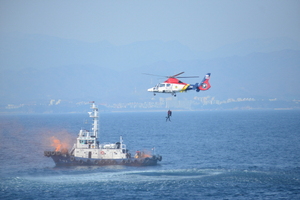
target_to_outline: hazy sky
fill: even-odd
[[[43,34],[65,38],[91,42],[97,42],[106,40],[116,45],[123,45],[138,41],[155,40],[169,41],[176,40],[194,50],[210,51],[223,45],[249,39],[287,37],[300,42],[300,0],[272,0],[222,1],[207,0],[203,1],[197,0],[184,1],[170,0],[139,0],[135,1],[117,0],[100,1],[54,0],[45,1],[41,0],[0,0],[0,31],[6,33],[14,32],[34,34]]]

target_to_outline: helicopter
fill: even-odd
[[[185,77],[179,76],[185,72],[182,72],[172,76],[163,76],[151,74],[143,73],[147,75],[148,75],[164,77],[168,78],[167,80],[162,83],[157,84],[156,86],[148,89],[148,92],[153,92],[154,96],[157,93],[171,93],[175,98],[176,96],[176,92],[186,92],[190,90],[196,90],[196,92],[208,90],[211,86],[209,82],[210,77],[211,73],[207,73],[201,83],[190,84],[184,83],[177,78],[199,78],[199,76],[183,76]]]

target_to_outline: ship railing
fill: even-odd
[[[101,149],[126,149],[126,145],[124,144],[123,144],[118,147],[118,145],[114,143],[102,143],[104,144],[100,144],[99,147]]]
[[[100,149],[101,148],[99,144],[97,142],[96,144],[92,143],[88,143],[86,144],[78,144],[80,145],[74,144],[74,145],[72,149],[72,150],[76,148],[85,149]]]

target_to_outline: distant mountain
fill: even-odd
[[[253,53],[266,53],[288,49],[293,50],[300,50],[300,44],[287,38],[267,39],[255,39],[243,41],[234,44],[226,45],[220,48],[210,52],[197,52],[192,50],[176,41],[171,41],[165,42],[156,40],[152,41],[146,41],[136,42],[131,44],[119,46],[113,45],[106,41],[95,43],[91,43],[74,40],[65,39],[43,35],[30,35],[13,33],[7,34],[0,34],[0,65],[2,69],[15,69],[30,68],[43,69],[55,67],[59,67],[73,65],[94,65],[119,71],[136,68],[164,61],[171,62],[195,60],[199,59],[204,60],[212,59],[221,57],[240,56],[244,56]]]
[[[225,46],[210,52],[195,52],[176,41],[163,42],[159,41],[143,41],[121,46],[116,46],[105,41],[97,43],[88,43],[40,35],[9,34],[0,36],[0,104],[49,101],[51,99],[59,99],[71,101],[93,100],[104,103],[113,103],[142,101],[150,101],[154,96],[145,90],[164,80],[141,74],[148,73],[163,75],[172,75],[185,71],[185,75],[199,75],[200,79],[187,79],[181,80],[188,83],[200,82],[203,76],[208,72],[212,73],[211,80],[212,88],[208,91],[198,93],[194,92],[178,95],[178,99],[183,98],[191,99],[195,96],[201,96],[208,95],[217,97],[221,99],[228,98],[243,97],[276,98],[287,99],[300,98],[299,82],[300,72],[300,52],[299,43],[285,38],[270,40],[249,40]],[[157,95],[156,101],[160,97],[166,97],[166,95]]]
[[[267,53],[284,50],[300,50],[300,43],[288,38],[278,38],[274,39],[251,39],[238,42],[233,44],[229,44],[221,47],[206,54],[205,58],[215,58],[219,57],[238,56],[244,56],[253,53]]]
[[[139,67],[143,65],[150,64],[161,60],[170,61],[197,59],[197,54],[185,46],[176,41],[162,42],[164,41],[150,41],[138,42],[127,45],[119,46],[113,45],[106,41],[95,43],[91,43],[76,41],[41,35],[24,35],[14,34],[12,35],[5,35],[0,37],[0,49],[1,53],[0,58],[0,67],[7,69],[17,69],[33,67],[39,69],[44,68],[58,67],[72,65],[96,65],[102,67],[118,70]]]
[[[96,66],[90,66],[86,65],[82,66],[75,66],[75,65],[57,68],[38,69],[28,68],[17,70],[3,70],[0,75],[1,83],[0,88],[1,92],[0,97],[2,101],[14,103],[16,102],[20,103],[27,102],[41,102],[49,101],[49,99],[60,99],[72,101],[87,99],[94,99],[102,102],[106,99],[111,99],[114,97],[107,89],[115,90],[115,86],[117,83],[115,76],[117,72],[109,69]]]
[[[300,82],[300,51],[290,50],[284,50],[268,53],[254,53],[244,56],[236,56],[206,60],[201,60],[161,61],[120,72],[112,69],[95,65],[71,65],[60,67],[55,67],[43,69],[31,68],[4,70],[0,71],[0,104],[18,103],[39,102],[47,102],[51,99],[76,102],[93,100],[104,103],[141,102],[152,101],[153,95],[146,90],[157,83],[166,80],[151,76],[144,75],[141,73],[149,73],[161,75],[172,75],[184,71],[186,75],[200,75],[199,79],[182,79],[182,81],[189,83],[200,82],[205,74],[208,72],[212,73],[210,82],[212,86],[210,90],[198,93],[193,91],[182,94],[178,94],[176,98],[181,98],[192,99],[196,96],[202,97],[207,96],[217,97],[219,99],[236,98],[240,97],[245,98],[257,98],[300,99],[300,92],[299,88]],[[168,97],[168,94],[158,94],[155,98],[157,101],[161,97]]]

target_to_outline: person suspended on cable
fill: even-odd
[[[171,121],[170,118],[172,115],[172,111],[170,110],[169,109],[167,113],[166,122],[167,120]]]

